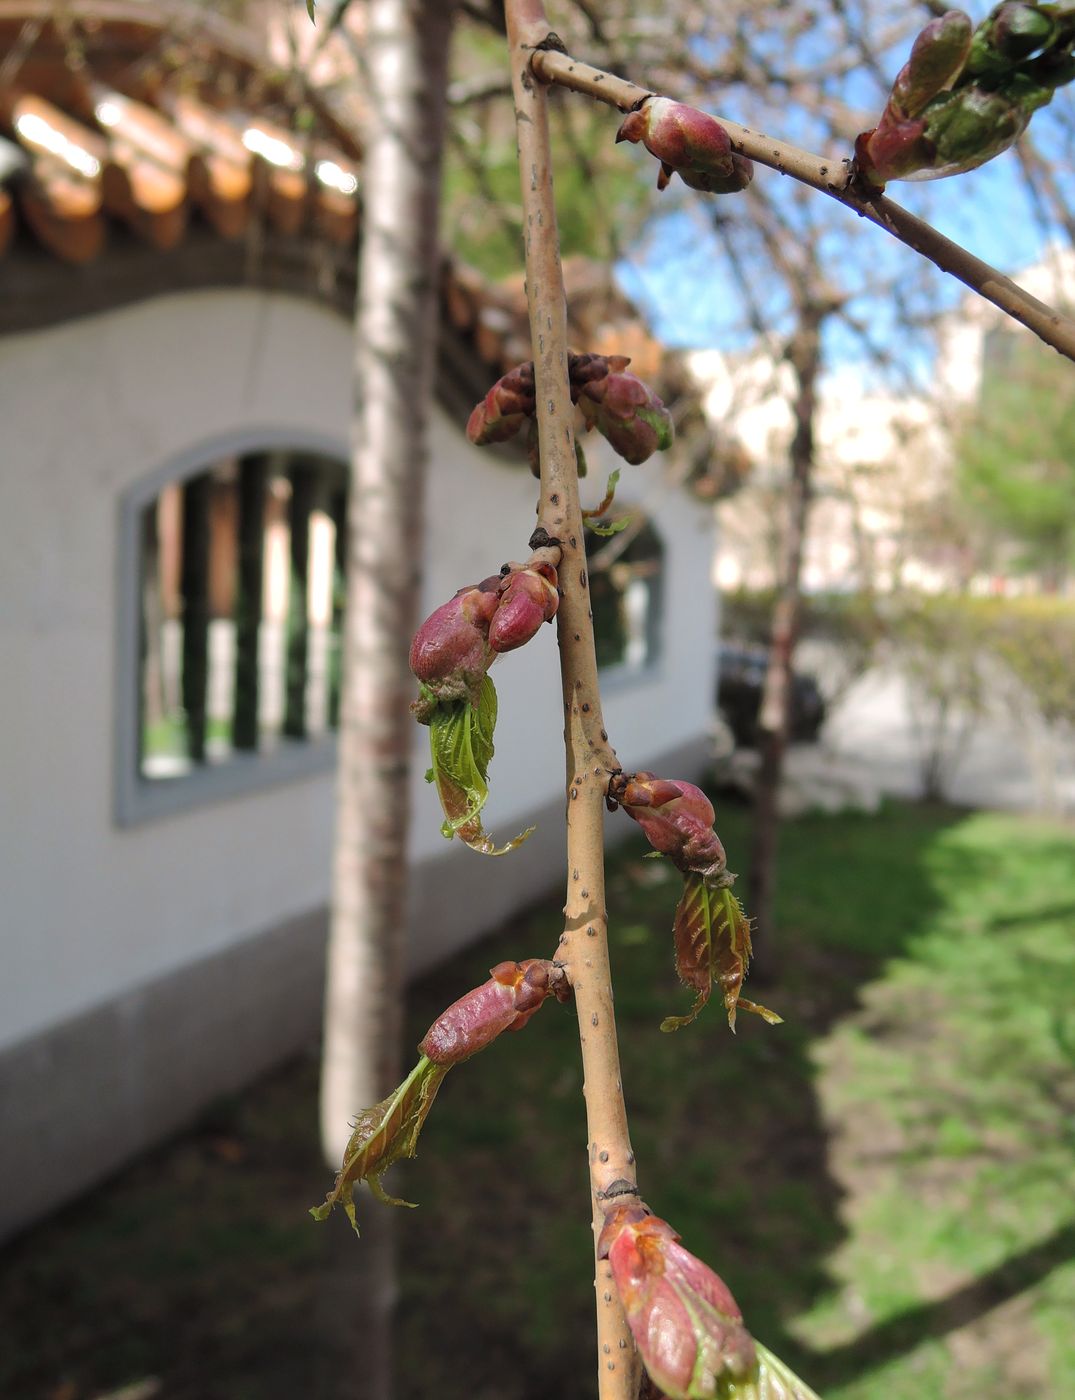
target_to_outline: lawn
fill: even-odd
[[[808,818],[785,828],[780,907],[780,979],[759,995],[787,1018],[775,1029],[744,1015],[733,1038],[715,1008],[673,1036],[658,1032],[661,1016],[690,1004],[671,971],[669,928],[678,877],[635,845],[614,859],[609,880],[611,935],[626,1091],[644,1195],[730,1283],[753,1330],[832,1400],[1069,1400],[1075,1390],[1075,830],[1010,817],[893,805],[876,817]],[[237,1100],[220,1105],[192,1132],[16,1243],[0,1259],[0,1395],[6,1400],[86,1400],[144,1381],[131,1395],[186,1400],[362,1397],[337,1299],[341,1268],[361,1267],[362,1247],[339,1218],[317,1227],[305,1213],[330,1184],[316,1149],[316,1059],[314,1054]],[[449,1075],[428,1123],[418,1160],[398,1167],[393,1185],[421,1209],[396,1214],[402,1273],[397,1340],[400,1400],[538,1400],[594,1394],[584,1128],[572,1009],[549,1005],[530,1026]],[[500,958],[547,954],[555,946],[561,899],[557,895],[411,989],[410,1038]],[[717,821],[733,866],[745,846],[746,815],[732,807]]]

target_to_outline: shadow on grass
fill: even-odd
[[[825,1262],[846,1236],[840,1220],[841,1189],[830,1173],[828,1133],[816,1097],[813,1046],[857,1004],[860,988],[906,948],[937,911],[926,859],[940,832],[964,815],[942,809],[891,808],[880,819],[822,818],[790,824],[783,837],[779,914],[781,975],[763,997],[787,1018],[778,1029],[741,1014],[734,1039],[716,1007],[674,1036],[659,1033],[660,1019],[690,1001],[672,971],[670,927],[679,881],[671,867],[629,856],[614,859],[609,878],[610,937],[625,1088],[643,1195],[730,1284],[754,1332],[809,1377],[821,1363],[790,1336],[786,1325],[831,1286]],[[424,1203],[420,1222],[403,1222],[405,1264],[400,1320],[402,1396],[508,1400],[593,1395],[591,1243],[585,1212],[585,1134],[570,1008],[544,1013],[523,1038],[471,1063],[444,1092],[417,1163],[408,1169],[408,1188]],[[415,1031],[498,958],[540,955],[557,937],[556,914],[545,908],[523,919],[513,931],[422,983],[413,997]],[[734,808],[722,812],[718,825],[733,866],[746,845],[747,816]]]
[[[1075,1256],[1075,1222],[1054,1230],[1046,1239],[1012,1255],[980,1277],[934,1301],[910,1307],[859,1335],[852,1343],[829,1350],[811,1361],[813,1383],[820,1388],[835,1386],[880,1367],[919,1346],[925,1339],[940,1338],[982,1318],[985,1314],[1034,1286]]]
[[[787,1018],[777,1029],[744,1015],[733,1038],[716,1007],[673,1036],[659,1033],[661,1018],[690,1004],[672,969],[670,928],[679,878],[663,863],[641,860],[638,845],[613,858],[609,876],[610,937],[625,1084],[644,1197],[728,1280],[757,1335],[819,1387],[862,1374],[929,1336],[938,1336],[1041,1278],[1073,1243],[1069,1226],[940,1302],[909,1308],[834,1351],[807,1351],[790,1332],[793,1321],[834,1288],[827,1264],[846,1236],[816,1084],[818,1045],[860,1003],[863,990],[937,921],[948,872],[977,888],[992,876],[995,852],[947,841],[965,813],[893,806],[876,818],[819,818],[788,824],[783,837],[779,914],[781,975],[763,998]],[[354,1335],[348,1300],[348,1271],[363,1269],[363,1250],[340,1217],[319,1228],[305,1214],[329,1187],[316,1140],[317,1063],[312,1057],[221,1108],[198,1128],[17,1242],[0,1260],[0,1395],[11,1400],[88,1400],[147,1377],[158,1400],[362,1400],[363,1337]],[[393,1185],[422,1209],[392,1214],[402,1263],[397,1345],[399,1400],[581,1400],[594,1394],[592,1242],[587,1215],[586,1136],[573,1009],[549,1004],[523,1035],[507,1037],[448,1077],[427,1126],[417,1160],[398,1167]],[[415,1044],[432,1018],[502,959],[549,955],[560,929],[560,891],[411,989],[408,1040]],[[747,815],[728,808],[717,822],[734,867],[746,847]]]

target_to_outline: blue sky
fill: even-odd
[[[723,208],[734,220],[736,196],[697,196],[689,213],[678,198],[669,199],[669,212],[655,220],[647,240],[616,269],[623,288],[645,310],[658,336],[672,346],[735,348],[752,340],[720,241],[706,225],[713,212]],[[974,172],[937,181],[891,183],[888,195],[929,220],[938,229],[1002,271],[1013,274],[1038,260],[1056,228],[1044,228],[1027,194],[1017,157],[1010,150]],[[855,286],[861,294],[851,306],[891,341],[893,318],[885,282],[914,283],[916,309],[942,309],[957,303],[967,289],[937,268],[922,269],[922,259],[877,228],[867,227],[849,210],[817,194],[803,213],[786,197],[790,181],[772,170],[756,165],[755,181],[774,192],[790,224],[806,219],[827,229],[824,248],[841,286]],[[898,50],[880,54],[880,71],[855,70],[836,82],[842,102],[863,113],[880,113],[887,94],[887,83],[904,61],[906,47],[901,41]],[[1075,97],[1075,83],[1034,118],[1031,129],[1041,149],[1063,152],[1062,185],[1069,183],[1071,139],[1054,115],[1064,109],[1070,124]],[[833,150],[830,142],[818,147],[817,123],[808,110],[792,101],[780,115],[781,128],[771,134],[835,155],[852,154]],[[773,128],[774,117],[736,108],[750,96],[731,88],[723,114],[756,127],[763,119]],[[799,36],[797,58],[808,66],[812,47],[825,54],[830,38],[823,26]],[[855,337],[837,333],[828,347],[831,364],[845,363],[862,351]],[[636,149],[641,179],[648,177],[654,165],[640,148]],[[754,41],[758,47],[779,42],[779,34],[766,35],[763,25]],[[924,363],[926,338],[910,350],[910,358]],[[967,7],[975,19],[982,18],[989,6],[984,2]],[[674,180],[671,191],[687,192]]]
[[[657,220],[646,243],[616,269],[624,290],[645,310],[658,336],[668,345],[733,348],[752,338],[743,326],[741,299],[728,285],[729,271],[719,240],[704,227],[704,212],[675,209]],[[940,231],[1002,270],[1011,274],[1040,258],[1047,236],[1029,203],[1015,156],[1010,151],[978,170],[942,181],[894,183],[887,191],[891,197],[929,218]],[[818,195],[814,215],[832,230],[834,248],[839,246],[845,229],[849,237],[874,239],[868,255],[890,273],[918,262],[917,255],[901,247],[880,229],[863,229],[854,213]],[[940,305],[952,305],[966,290],[952,278],[933,268],[928,286]],[[755,180],[778,181],[788,178],[757,166]],[[884,322],[884,310],[873,307],[870,314]],[[700,202],[722,198],[698,196]],[[844,353],[856,353],[849,342]]]

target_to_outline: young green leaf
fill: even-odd
[[[616,468],[610,474],[606,483],[605,495],[599,504],[592,509],[582,511],[583,520],[587,520],[600,517],[610,508],[613,503],[617,486],[621,475],[621,468]]]
[[[311,1209],[310,1214],[319,1221],[325,1220],[335,1205],[341,1203],[354,1229],[358,1233],[353,1196],[354,1185],[366,1180],[375,1198],[387,1204],[409,1207],[411,1203],[388,1196],[381,1185],[381,1177],[399,1158],[415,1156],[418,1136],[449,1066],[435,1064],[423,1055],[407,1078],[388,1098],[359,1114],[345,1152],[342,1165],[333,1187],[322,1204]]]
[[[584,520],[584,525],[594,534],[603,537],[609,537],[617,534],[626,529],[632,520],[632,516],[624,516],[612,521]]]
[[[681,981],[696,992],[695,1004],[685,1016],[668,1017],[661,1024],[662,1031],[672,1031],[693,1021],[709,1000],[715,980],[722,991],[730,1029],[735,1030],[737,1006],[760,1015],[772,1025],[782,1021],[779,1015],[740,996],[751,953],[750,926],[740,904],[726,883],[708,880],[702,875],[690,873],[685,876],[684,892],[676,911],[674,927],[676,969]]]
[[[497,714],[496,691],[489,677],[482,678],[477,705],[465,698],[436,704],[429,720],[433,780],[437,788],[445,815],[441,833],[449,839],[456,835],[474,850],[487,855],[501,855],[516,847],[532,833],[531,827],[499,849],[483,828],[480,815],[488,796],[488,768],[493,755],[493,736]]]
[[[819,1400],[816,1392],[796,1375],[778,1358],[763,1345],[755,1340],[755,1344],[758,1360],[758,1374],[756,1380],[734,1391],[735,1400]]]

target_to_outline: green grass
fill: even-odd
[[[673,1036],[659,1033],[660,1019],[691,1002],[672,974],[669,930],[679,877],[632,846],[610,868],[611,943],[625,1082],[644,1195],[729,1282],[755,1332],[831,1400],[1062,1400],[1075,1394],[1075,1198],[1071,1190],[1075,1141],[1075,831],[991,814],[892,805],[878,817],[809,818],[785,828],[780,896],[780,980],[757,994],[787,1017],[776,1029],[744,1015],[733,1038],[716,1008]],[[355,1396],[339,1315],[324,1300],[340,1248],[355,1269],[364,1256],[340,1219],[317,1228],[304,1213],[329,1186],[315,1146],[316,1061],[312,1058],[216,1112],[199,1130],[19,1242],[0,1265],[0,1313],[17,1343],[0,1348],[0,1396],[81,1400],[150,1375],[171,1400]],[[586,1213],[585,1130],[572,1008],[549,1004],[523,1034],[509,1037],[447,1077],[415,1160],[396,1169],[392,1186],[422,1208],[395,1215],[403,1275],[397,1339],[401,1400],[522,1400],[593,1395],[591,1243]],[[501,958],[547,954],[556,944],[560,899],[555,894],[496,938],[462,955],[412,990],[409,1039]],[[717,822],[734,868],[748,833],[744,813],[729,808]]]
[[[144,724],[142,734],[142,758],[165,756],[187,757],[189,749],[189,739],[185,717],[180,712]],[[232,735],[231,719],[209,718],[206,723],[206,738],[210,741],[231,741]]]

